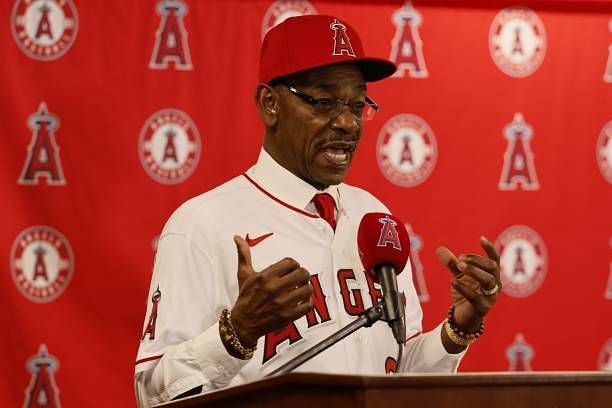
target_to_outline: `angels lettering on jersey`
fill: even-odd
[[[59,368],[59,362],[57,358],[49,354],[45,344],[41,344],[37,354],[33,356],[26,362],[26,368],[31,374],[30,384],[25,388],[25,399],[23,405],[24,408],[60,408],[59,389],[56,384],[54,374]]]
[[[518,333],[515,338],[514,342],[506,350],[506,357],[509,363],[508,371],[532,371],[531,362],[535,354],[534,348],[530,344],[526,343],[523,333]]]
[[[60,122],[57,116],[51,114],[48,110],[45,102],[41,102],[37,111],[30,116],[27,121],[27,125],[32,131],[31,141],[27,148],[27,153],[21,174],[17,182],[26,185],[39,185],[40,179],[44,179],[47,185],[65,185],[66,181],[64,177],[59,154],[59,147],[56,142],[55,137],[55,132],[60,126]]]
[[[508,76],[520,78],[533,74],[543,62],[546,51],[547,38],[543,23],[534,11],[525,7],[509,7],[499,12],[495,17],[491,25],[489,35],[489,46],[491,57],[498,68]]]
[[[337,279],[345,311],[350,316],[357,316],[366,310],[362,290],[354,288],[357,278],[353,269],[340,269],[337,273]],[[278,355],[279,351],[300,341],[304,338],[293,321],[283,329],[266,334],[264,341],[264,348],[262,364],[266,364]],[[308,328],[330,321],[331,317],[327,303],[327,296],[322,289],[318,274],[312,274],[310,282],[313,288],[312,300],[313,304],[313,309],[305,315]],[[372,279],[368,273],[361,271],[366,277],[371,304],[378,304],[382,299],[382,292],[378,284]],[[402,292],[403,300],[405,304],[405,296]]]
[[[500,254],[500,274],[503,285],[503,292],[512,297],[526,297],[537,291],[544,281],[547,272],[548,260],[547,250],[541,237],[531,228],[521,225],[516,225],[508,228],[502,232],[495,242],[495,246]]]
[[[310,15],[317,14],[316,10],[309,1],[299,0],[277,0],[268,8],[262,21],[261,34],[261,38],[263,39],[268,31],[272,28],[286,20],[287,18],[305,15]]]
[[[396,77],[404,77],[406,70],[411,78],[424,78],[428,77],[428,73],[423,52],[423,44],[419,32],[419,28],[422,24],[423,19],[421,14],[413,7],[411,2],[407,1],[403,7],[395,11],[392,18],[392,21],[396,28],[395,35],[391,42],[391,54],[389,58],[397,65],[397,70],[393,76]]]
[[[606,67],[604,73],[604,77],[603,75],[604,82],[611,83],[612,83],[612,44],[610,44],[608,48],[608,57]],[[612,19],[610,19],[608,24],[610,33],[612,33]]]
[[[30,58],[41,61],[50,61],[59,58],[69,50],[76,38],[78,26],[78,14],[72,0],[16,0],[13,9],[11,24],[13,36],[20,49]]]
[[[516,190],[520,187],[523,190],[538,190],[540,187],[534,163],[534,156],[531,149],[530,142],[534,134],[532,127],[524,121],[522,113],[515,113],[513,121],[506,126],[503,131],[504,136],[508,141],[507,149],[504,154],[504,161],[500,180],[498,186],[499,190]]]
[[[188,34],[185,28],[183,18],[188,14],[188,6],[181,0],[161,0],[156,7],[156,11],[160,18],[160,24],[155,34],[156,38],[149,66],[152,69],[168,69],[170,60],[174,62],[174,67],[179,70],[192,70],[192,66],[187,38]]]

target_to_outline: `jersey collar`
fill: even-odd
[[[323,192],[329,193],[334,199],[337,208],[339,208],[339,198],[340,198],[338,186],[330,186],[326,189],[322,191],[318,190],[283,167],[279,164],[262,148],[257,161],[255,165],[249,169],[246,173],[250,177],[271,195],[294,207],[312,212],[314,206],[309,204],[315,194]]]

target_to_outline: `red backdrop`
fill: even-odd
[[[247,169],[258,156],[263,130],[255,113],[253,98],[262,30],[292,13],[337,14],[362,33],[368,52],[395,59],[401,66],[400,75],[369,86],[369,94],[382,106],[379,114],[366,128],[348,180],[373,192],[409,225],[414,248],[413,261],[428,330],[443,319],[449,304],[449,273],[435,260],[435,247],[445,245],[459,253],[477,251],[481,233],[495,242],[502,253],[505,292],[487,321],[487,332],[466,355],[461,371],[512,370],[612,370],[612,30],[612,1],[525,1],[522,9],[509,2],[451,2],[241,1],[149,0],[145,1],[11,0],[0,5],[0,91],[0,130],[2,137],[0,185],[0,252],[5,259],[1,275],[2,327],[0,406],[44,406],[45,399],[66,406],[93,406],[100,397],[113,406],[133,406],[132,379],[135,354],[142,329],[155,240],[169,214],[182,202]]]

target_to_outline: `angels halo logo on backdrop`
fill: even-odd
[[[602,175],[611,185],[612,183],[612,119],[602,129],[598,138],[596,146],[596,159]]]
[[[522,225],[516,225],[508,228],[502,232],[495,242],[495,246],[500,254],[500,273],[503,286],[503,292],[512,297],[526,297],[537,291],[543,282],[547,273],[548,259],[547,251],[543,240],[533,229]]]
[[[62,294],[68,286],[73,275],[74,265],[74,256],[68,240],[59,231],[47,226],[33,226],[22,231],[14,241],[10,258],[13,279],[17,287],[24,296],[35,303],[44,303],[52,301]]]
[[[434,133],[427,123],[421,117],[411,114],[399,114],[388,120],[380,131],[377,142],[377,159],[380,170],[387,179],[394,184],[404,187],[413,187],[422,183],[428,178],[435,166],[437,158],[437,146]]]
[[[28,359],[26,366],[27,370],[31,373],[31,379],[25,391],[25,400],[23,406],[27,408],[34,407],[47,407],[60,408],[59,391],[53,374],[60,368],[59,360],[54,356],[49,353],[45,344],[41,344],[37,354]]]
[[[604,371],[608,371],[612,372],[612,338],[609,338],[603,346],[599,354],[598,359],[598,369]]]
[[[489,48],[492,59],[501,71],[510,76],[519,78],[528,76],[534,73],[542,63],[546,54],[547,40],[546,33],[543,23],[534,11],[525,7],[510,7],[498,12],[491,25],[489,35]]]
[[[14,39],[21,50],[29,57],[36,60],[49,61],[59,58],[69,50],[75,41],[78,29],[78,14],[72,0],[16,0],[13,9],[11,20],[11,27]]]
[[[141,131],[139,141],[139,152],[142,165],[149,176],[161,184],[176,184],[182,182],[192,175],[198,165],[201,149],[201,142],[198,130],[191,118],[185,112],[175,109],[165,109],[157,112],[147,119]]]
[[[316,10],[309,1],[301,0],[277,0],[268,9],[262,21],[261,38],[263,39],[268,31],[288,18],[297,16],[318,14]]]

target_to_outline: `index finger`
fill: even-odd
[[[480,242],[482,247],[485,251],[489,257],[491,259],[497,263],[499,266],[500,257],[493,243],[490,242],[486,237],[482,236],[480,238]]]

